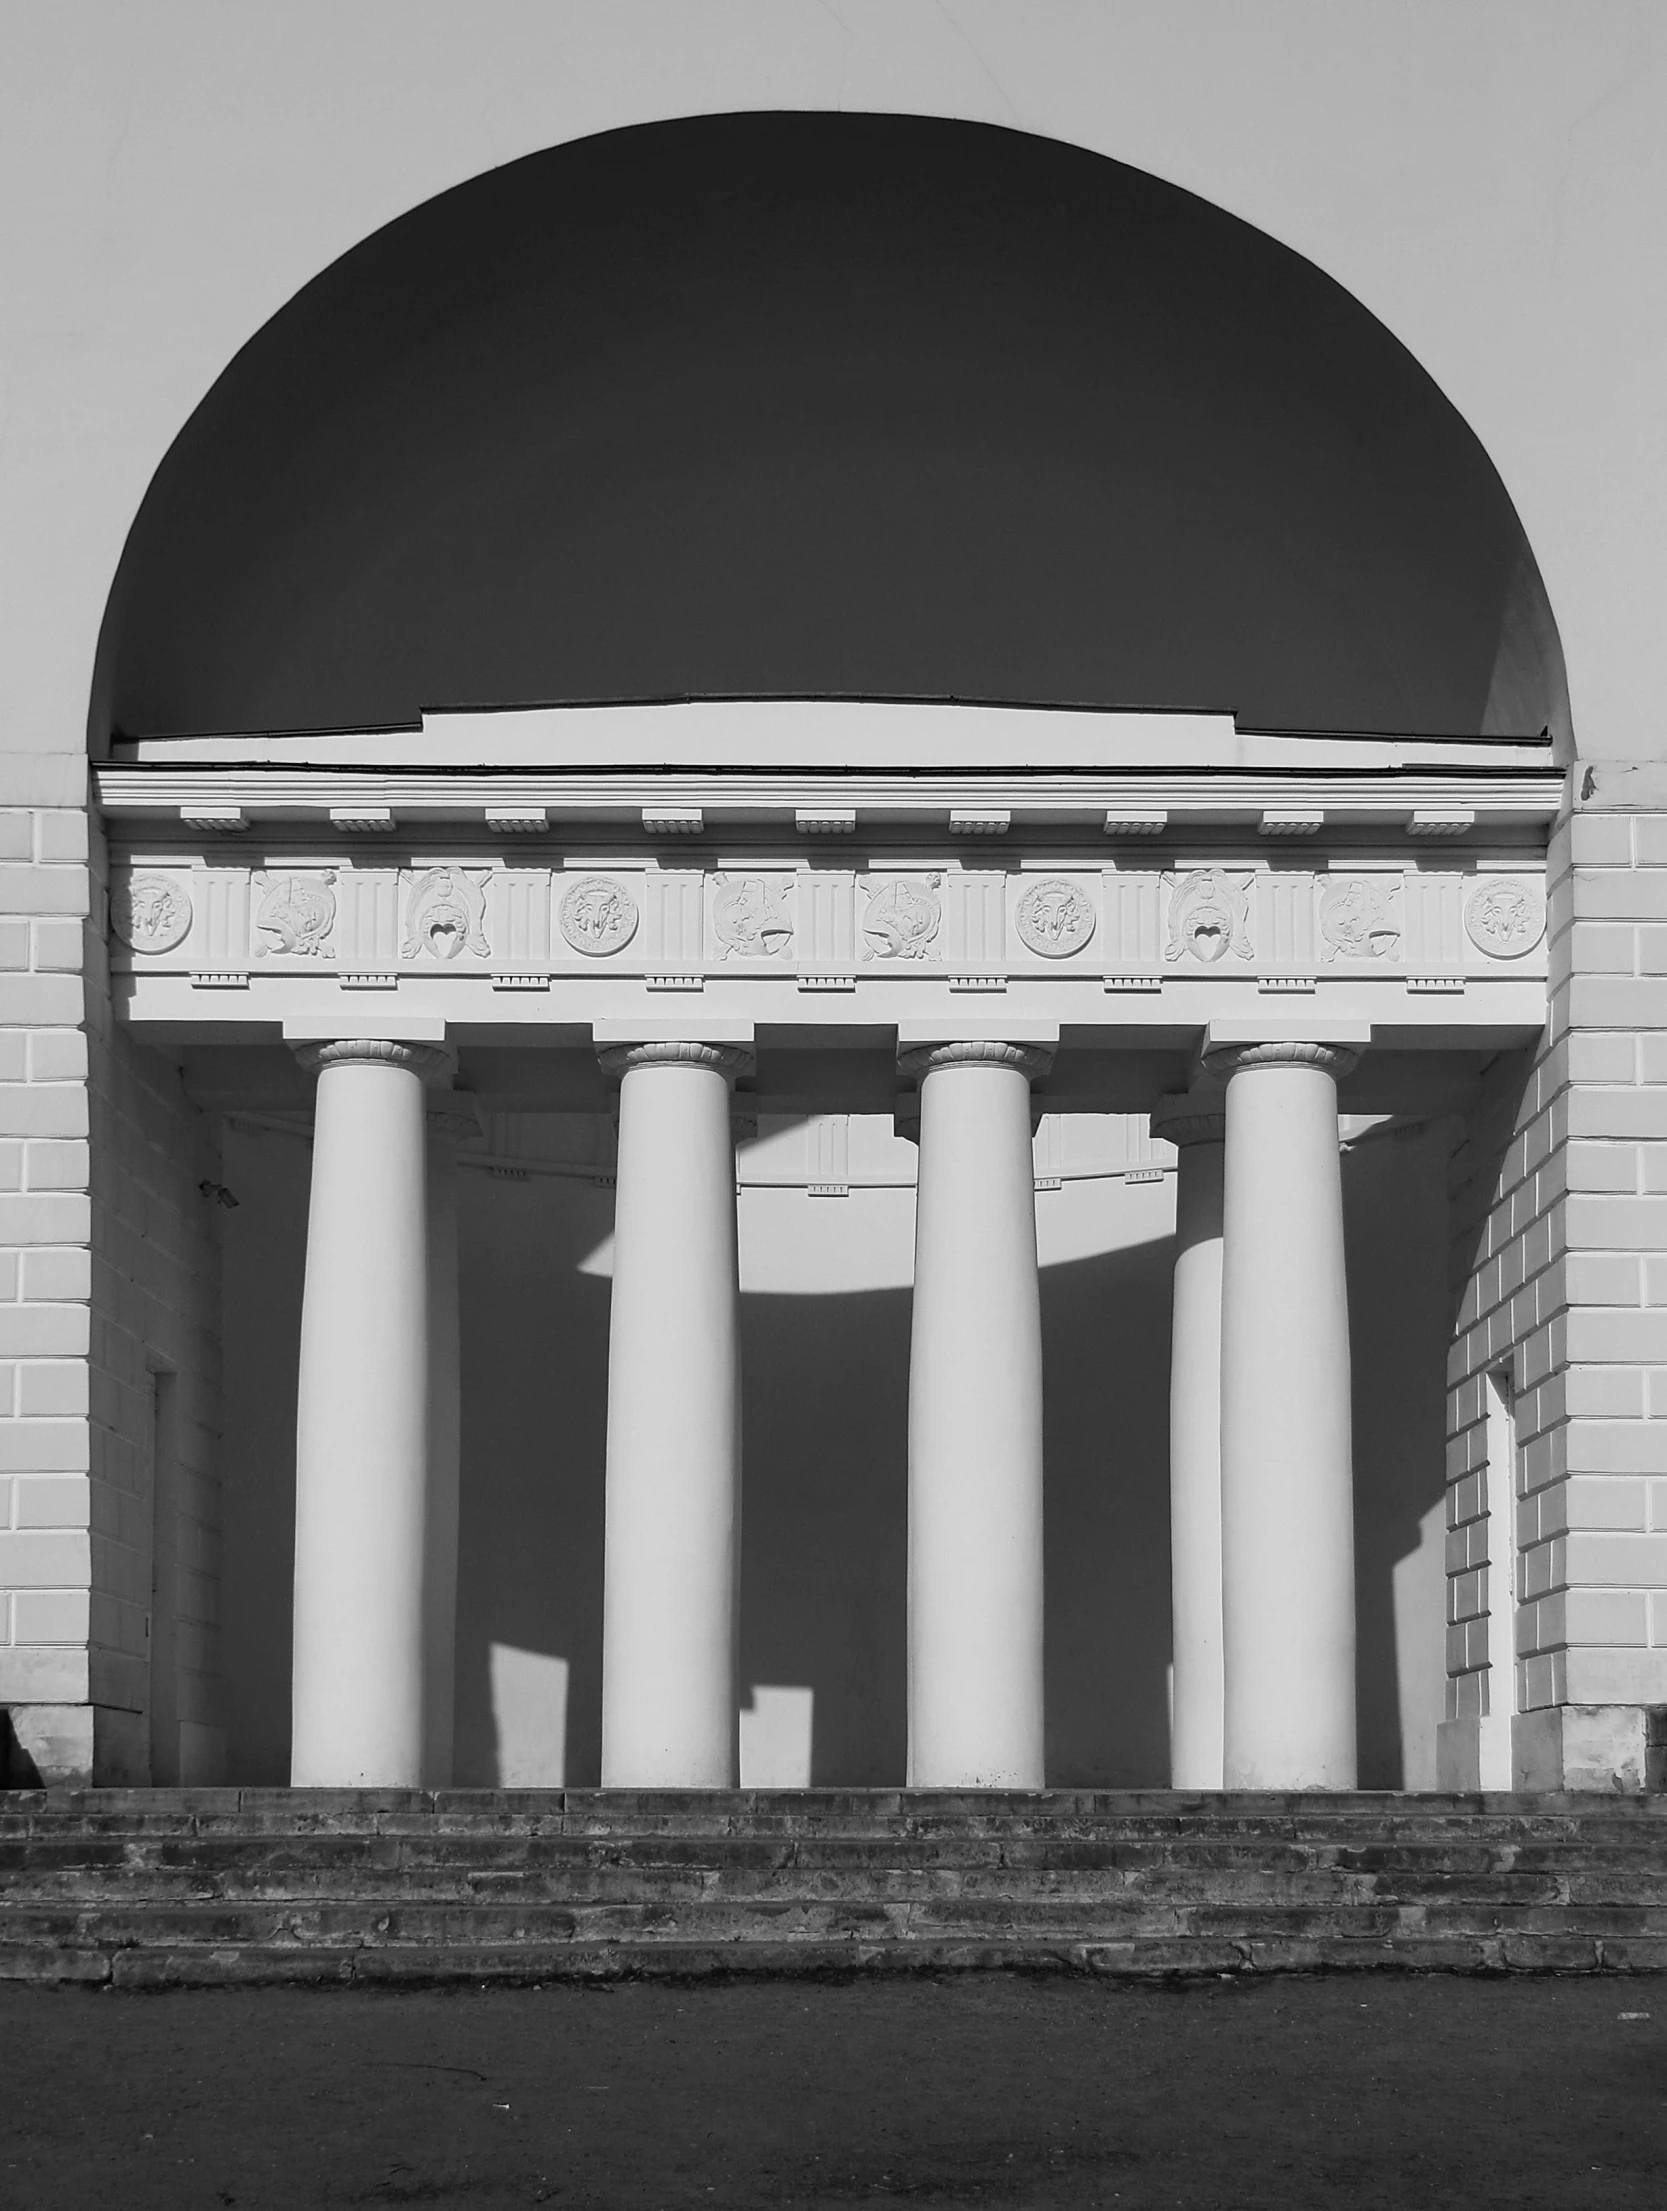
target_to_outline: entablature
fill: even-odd
[[[339,1033],[391,1018],[484,1037],[642,1019],[899,1030],[922,1021],[964,1028],[979,999],[990,1019],[1095,1035],[1193,1033],[1220,1019],[1266,1019],[1277,1002],[1414,1038],[1533,1035],[1545,1020],[1545,837],[1562,783],[1540,743],[1257,735],[1221,716],[1125,715],[822,700],[432,716],[416,731],[144,742],[96,773],[111,842],[112,961],[124,1016],[183,1035],[316,1024]]]

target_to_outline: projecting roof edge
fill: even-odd
[[[974,763],[953,767],[901,764],[894,767],[693,762],[624,763],[603,769],[584,764],[436,763],[398,767],[366,761],[187,760],[150,759],[95,768],[101,788],[141,790],[147,783],[187,782],[295,779],[298,787],[325,779],[389,786],[469,781],[518,789],[545,782],[566,787],[612,780],[657,786],[679,779],[706,779],[741,786],[786,781],[862,781],[899,787],[960,781],[1087,782],[1098,780],[1165,779],[1227,785],[1266,779],[1340,783],[1412,777],[1468,779],[1477,782],[1561,782],[1563,771],[1540,764],[1485,764],[1419,760],[1377,764],[1262,763],[1229,767],[1206,763]]]
[[[1118,773],[1149,769],[1195,772],[1397,768],[1406,766],[1546,769],[1548,740],[1250,730],[1227,714],[1180,711],[1117,711],[822,698],[677,702],[426,714],[421,728],[154,738],[121,743],[111,766],[324,767],[416,773],[534,770],[547,773],[780,773],[785,761],[820,774]]]
[[[578,822],[685,809],[714,822],[758,822],[823,811],[872,820],[921,821],[963,809],[1025,821],[1085,824],[1122,813],[1169,819],[1170,824],[1243,821],[1268,811],[1307,810],[1333,821],[1406,819],[1419,810],[1530,823],[1550,822],[1562,801],[1565,780],[1558,771],[1427,767],[1348,771],[1135,769],[1121,771],[988,769],[953,773],[798,770],[451,770],[400,773],[342,769],[149,765],[95,770],[98,803],[112,819],[212,823],[216,815],[271,822],[316,822],[378,810],[391,817],[381,825],[481,821],[492,810]]]

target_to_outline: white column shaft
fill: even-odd
[[[605,1787],[723,1787],[737,1785],[739,1720],[736,1681],[739,1461],[737,1224],[728,1073],[716,1051],[708,1061],[638,1059],[625,1070],[621,1093],[609,1367],[601,1778]]]
[[[425,1784],[433,1789],[452,1786],[454,1764],[455,1659],[461,1429],[459,1283],[458,1278],[458,1178],[455,1138],[431,1118],[428,1137],[427,1194],[429,1279],[428,1484],[424,1582]]]
[[[424,1761],[423,1591],[427,1490],[428,1300],[423,1063],[438,1056],[419,1047],[325,1046],[319,1066],[300,1355],[295,1546],[292,1781],[299,1786],[418,1786]]]
[[[1224,1730],[1221,1442],[1221,1348],[1224,1144],[1219,1140],[1184,1142],[1178,1153],[1177,1231],[1173,1291],[1170,1427],[1172,1590],[1172,1691],[1171,1778],[1173,1787],[1195,1791],[1222,1788]]]
[[[970,1059],[928,1066],[923,1074],[909,1406],[908,1654],[908,1784],[913,1787],[1039,1788],[1044,1784],[1042,1359],[1035,1222],[1029,1071],[1019,1064]]]
[[[1221,1407],[1226,1785],[1235,1789],[1353,1788],[1356,1778],[1355,1638],[1350,1365],[1335,1078],[1336,1054],[1261,1060],[1254,1050],[1238,1056],[1228,1082],[1225,1162]]]

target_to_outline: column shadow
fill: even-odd
[[[1357,1717],[1361,1787],[1434,1787],[1434,1732],[1444,1693],[1444,1563],[1423,1522],[1444,1497],[1447,1327],[1447,1123],[1437,1122],[1368,1139],[1345,1153],[1342,1161],[1352,1370],[1357,1636]]]

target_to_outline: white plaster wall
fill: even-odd
[[[1543,1046],[1496,1061],[1453,1167],[1455,1333],[1449,1364],[1449,1716],[1474,1726],[1514,1662],[1514,1714],[1546,1726],[1561,1706],[1659,1708],[1667,1699],[1667,1278],[1661,1256],[1667,1213],[1667,824],[1653,811],[1655,771],[1613,768],[1576,776],[1575,809],[1558,824],[1549,851],[1550,1016]],[[1514,1466],[1489,1465],[1489,1373],[1509,1378]]]
[[[171,1779],[212,1779],[223,1747],[217,1696],[218,1259],[213,1209],[197,1185],[219,1175],[207,1122],[184,1097],[177,1068],[113,1020],[104,945],[105,848],[77,804],[0,815],[6,919],[0,930],[0,1058],[0,1479],[0,1701],[11,1707],[19,1737],[48,1778],[144,1783],[151,1775],[152,1649],[163,1648],[177,1685],[161,1757]],[[164,1513],[156,1513],[158,1439],[165,1460]],[[80,797],[79,772],[57,796]]]
[[[907,1186],[855,1189],[845,1199],[750,1184],[741,1197],[745,1426],[741,1663],[745,1779],[897,1785],[904,1763],[905,1434],[914,1193]],[[603,1464],[612,1192],[586,1177],[498,1177],[467,1169],[462,1178],[463,1458],[457,1693],[459,1782],[595,1783],[599,1767]],[[1149,1785],[1167,1780],[1168,1556],[1167,1373],[1173,1184],[1101,1181],[1038,1194],[1046,1376],[1048,1775],[1056,1784]],[[1433,1777],[1434,1729],[1441,1712],[1441,1557],[1424,1524],[1442,1497],[1446,1141],[1445,1127],[1360,1145],[1344,1161],[1354,1325],[1363,1777],[1380,1786]],[[281,1782],[287,1769],[294,1381],[308,1154],[299,1138],[230,1130],[224,1172],[242,1200],[226,1236],[226,1648],[233,1779]],[[892,1158],[890,1141],[857,1133],[852,1173]],[[779,1156],[803,1149],[796,1130],[778,1140]]]
[[[0,657],[0,744],[25,751],[78,749],[102,605],[125,532],[167,444],[238,346],[317,271],[380,224],[463,179],[540,147],[658,116],[763,107],[897,110],[983,119],[1095,148],[1195,190],[1315,260],[1387,323],[1468,417],[1516,498],[1563,631],[1582,746],[1597,757],[1660,751],[1652,704],[1667,687],[1656,581],[1667,562],[1667,437],[1658,398],[1667,376],[1667,143],[1658,127],[1667,81],[1667,18],[1653,0],[1494,0],[1340,8],[1330,0],[858,0],[475,0],[289,0],[282,9],[228,9],[214,0],[62,0],[50,9],[10,9],[0,30],[0,247],[8,433],[0,448],[0,595],[11,613]]]

